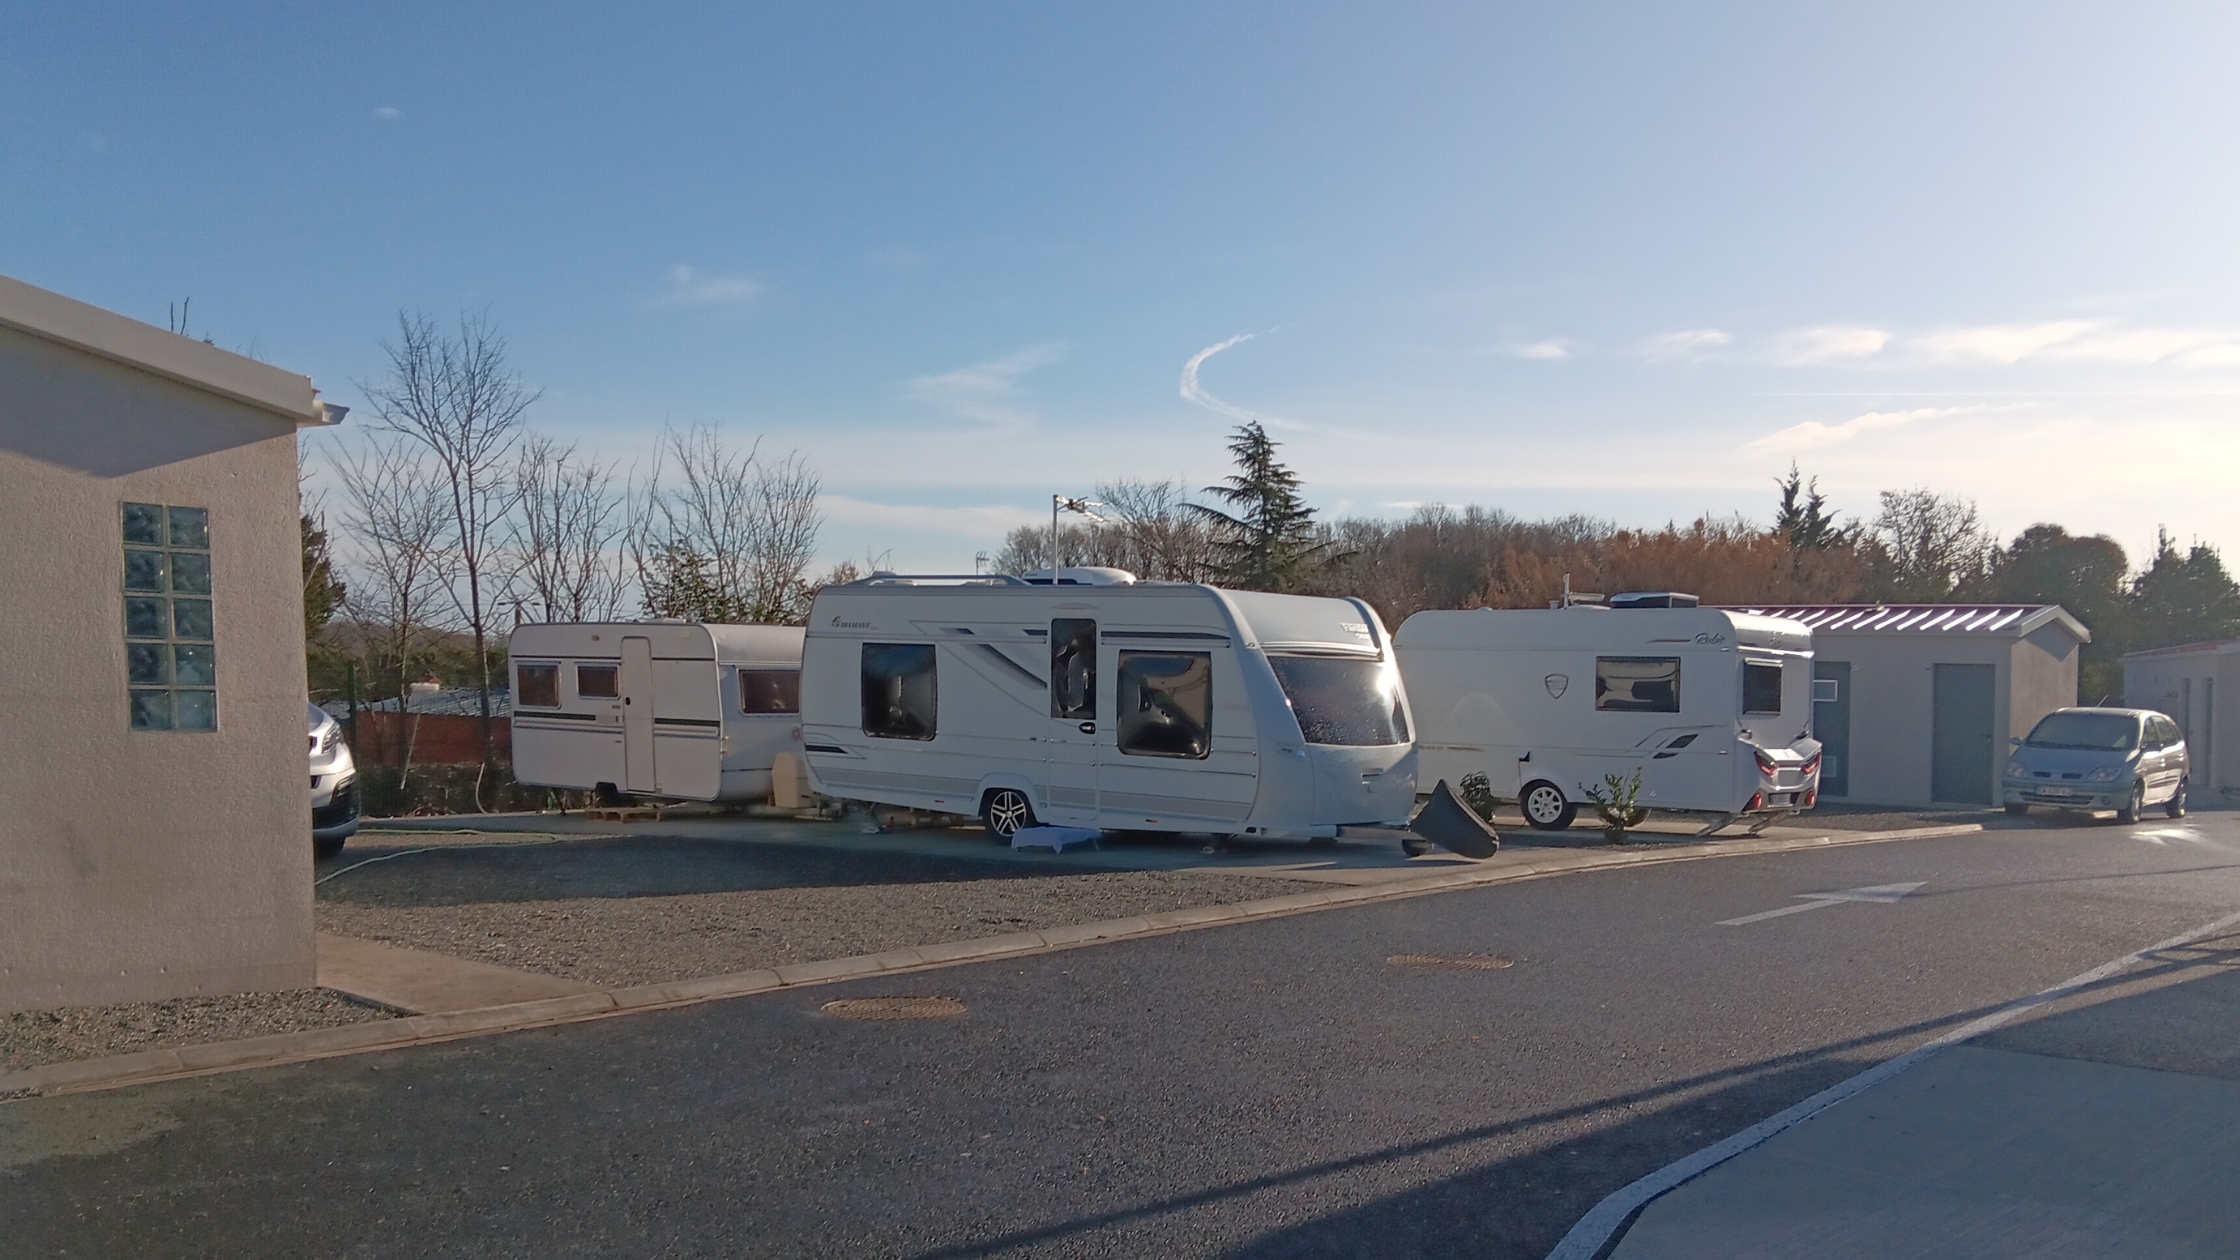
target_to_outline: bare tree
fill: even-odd
[[[443,629],[444,616],[454,608],[445,587],[443,557],[450,505],[447,489],[419,445],[400,438],[373,437],[354,453],[341,455],[336,464],[346,500],[342,522],[353,553],[348,557],[352,578],[343,600],[363,654],[401,704],[394,761],[406,767],[409,757],[401,714],[423,652]]]
[[[622,508],[614,491],[615,470],[547,436],[531,434],[522,441],[514,477],[519,505],[510,525],[515,579],[525,598],[534,603],[534,619],[545,622],[603,620],[619,615],[625,574],[618,547],[624,531]]]
[[[805,578],[822,520],[816,506],[821,480],[796,454],[776,462],[759,458],[759,442],[738,453],[725,445],[713,425],[666,433],[656,463],[633,503],[629,548],[649,612],[707,620],[789,622],[804,616],[813,589]]]
[[[1999,544],[1982,523],[1974,502],[1957,496],[1942,496],[1923,488],[1909,491],[1881,491],[1881,512],[1867,533],[1879,586],[1886,597],[1908,600],[1941,600],[1950,597],[1956,588],[1988,571]]]
[[[540,394],[525,385],[508,363],[508,340],[481,314],[462,315],[455,334],[447,334],[428,315],[406,311],[399,314],[400,341],[382,343],[391,363],[386,379],[358,383],[384,427],[425,447],[446,491],[446,531],[443,552],[449,591],[471,636],[479,667],[480,731],[485,773],[495,761],[490,692],[489,637],[497,583],[501,528],[517,494],[511,475],[521,416]]]

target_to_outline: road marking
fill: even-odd
[[[2142,959],[2214,935],[2240,923],[2240,912],[2225,916],[2116,959],[2015,1002],[1834,1085],[1718,1143],[1677,1160],[1612,1193],[1588,1212],[1548,1254],[1547,1260],[1588,1260],[1601,1255],[1651,1201],[1814,1115],[1890,1079],[1943,1050],[1987,1033],[2038,1007],[2117,974]]]
[[[1867,887],[1833,892],[1800,894],[1805,903],[1718,922],[1717,926],[1738,926],[1849,902],[1867,902],[1879,904],[1894,904],[1913,891],[1923,886],[1926,881]]]

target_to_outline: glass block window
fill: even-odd
[[[123,551],[123,600],[130,726],[136,730],[214,731],[217,727],[216,680],[208,510],[203,508],[126,502],[120,507]]]

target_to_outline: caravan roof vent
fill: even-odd
[[[1677,592],[1628,592],[1610,596],[1608,606],[1615,609],[1674,608],[1694,608],[1700,606],[1699,598],[1693,594]]]
[[[1098,566],[1064,566],[1058,570],[1058,584],[1104,586],[1136,584],[1137,579],[1134,574],[1122,569]],[[1025,581],[1034,585],[1051,585],[1051,571],[1045,568],[1031,571],[1023,575]]]

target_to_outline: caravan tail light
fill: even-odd
[[[1821,753],[1816,752],[1803,763],[1801,770],[1804,776],[1808,778],[1817,773],[1821,763]]]
[[[1809,809],[1815,807],[1817,802],[1817,788],[1815,787],[1806,791],[1803,801],[1805,808]]]
[[[1777,772],[1778,767],[1771,755],[1765,749],[1754,749],[1755,758],[1762,773],[1769,777],[1774,776]]]
[[[1754,793],[1745,807],[1745,812],[1754,812],[1763,808],[1764,798],[1762,793]]]

